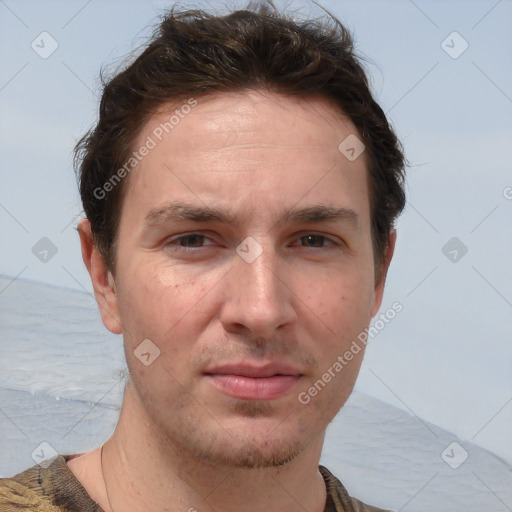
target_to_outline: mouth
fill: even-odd
[[[219,366],[208,369],[204,372],[204,376],[216,389],[229,396],[241,400],[251,400],[255,401],[274,400],[284,396],[296,386],[302,376],[301,372],[292,366],[280,363],[270,363],[263,366],[259,366],[248,364],[226,365]]]

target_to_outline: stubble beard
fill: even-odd
[[[192,428],[188,425],[176,434],[168,437],[171,442],[182,454],[186,454],[198,463],[205,464],[213,468],[219,467],[245,469],[258,469],[282,467],[290,463],[305,450],[306,444],[297,439],[290,440],[290,436],[279,436],[275,432],[271,432],[266,435],[262,434],[263,439],[257,439],[253,442],[235,437],[218,425],[217,432],[208,433],[199,428]],[[234,408],[239,416],[246,418],[255,418],[268,417],[275,414],[273,406],[267,403],[248,401],[240,401]],[[279,432],[279,425],[274,430]]]

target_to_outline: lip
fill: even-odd
[[[273,400],[281,397],[290,391],[298,382],[302,376],[301,372],[292,366],[282,363],[270,363],[260,366],[242,363],[243,364],[227,364],[210,368],[205,371],[204,375],[214,387],[230,397],[242,400],[252,400],[256,401]]]

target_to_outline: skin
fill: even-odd
[[[298,402],[298,395],[312,386],[368,325],[380,307],[386,272],[394,250],[395,234],[392,230],[380,278],[376,281],[372,246],[367,165],[364,154],[350,162],[337,148],[348,135],[358,133],[352,122],[323,97],[293,98],[265,91],[245,91],[198,98],[198,105],[131,172],[122,208],[114,276],[92,243],[89,222],[83,219],[79,227],[83,257],[91,277],[104,325],[114,333],[123,334],[129,374],[117,429],[104,446],[103,463],[106,485],[101,475],[99,449],[68,461],[70,469],[106,512],[159,510],[186,511],[324,511],[326,490],[318,468],[326,427],[346,401],[353,388],[365,350],[361,350],[306,406]],[[246,362],[259,366],[269,361],[287,362],[300,373],[292,388],[275,399],[246,400],[230,397],[213,385],[204,372],[213,365]],[[144,222],[149,213],[176,202],[225,210],[233,216],[228,222],[168,219],[150,227]],[[353,215],[332,220],[282,219],[282,211],[320,206],[351,210]],[[135,357],[134,350],[147,338],[160,349],[160,356],[147,367]],[[177,105],[166,105],[142,129],[134,147],[139,147]],[[261,246],[262,254],[249,264],[235,250],[250,235]]]

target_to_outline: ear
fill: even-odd
[[[108,269],[105,260],[96,247],[93,242],[90,221],[85,219],[78,224],[78,232],[80,237],[82,256],[86,267],[90,275],[97,303],[99,308],[103,323],[108,330],[115,334],[122,334],[122,329],[119,313],[117,293],[115,287],[115,280],[111,273]]]
[[[371,315],[372,319],[376,315],[381,305],[384,292],[384,287],[388,269],[394,252],[397,234],[395,229],[391,229],[389,235],[389,240],[384,257],[377,280],[375,284],[374,299],[371,310]]]

